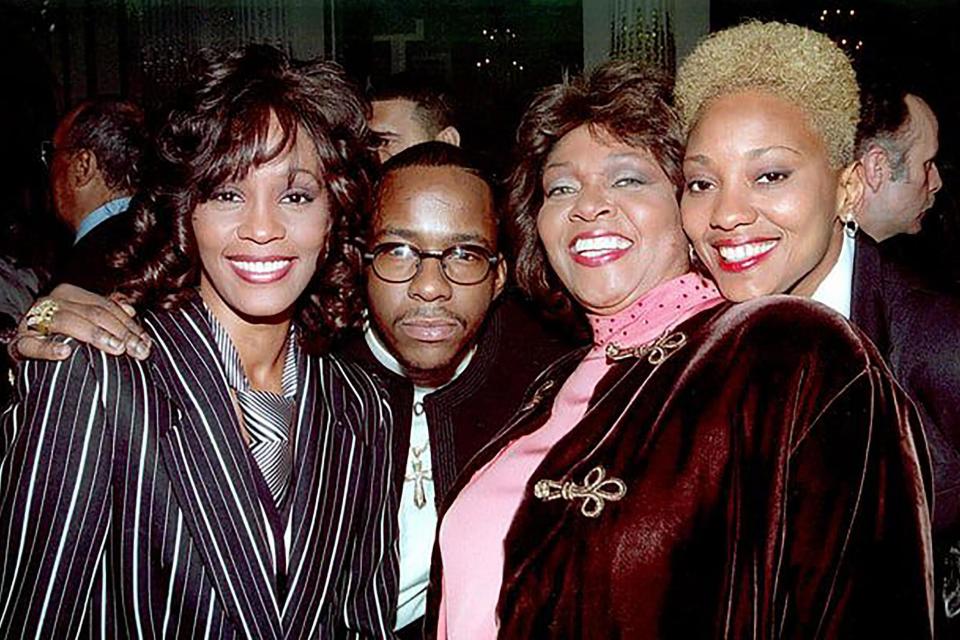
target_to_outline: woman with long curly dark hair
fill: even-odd
[[[355,317],[359,296],[349,244],[366,191],[370,148],[364,102],[335,63],[295,64],[271,47],[257,46],[208,59],[193,89],[167,117],[156,138],[156,160],[136,208],[139,241],[122,260],[132,276],[122,291],[143,310],[142,321],[154,348],[145,362],[77,346],[65,361],[28,363],[20,374],[17,403],[5,418],[6,455],[0,468],[0,624],[4,637],[74,637],[80,633],[108,637],[329,637],[349,628],[365,635],[387,636],[389,603],[381,602],[385,532],[393,526],[386,503],[388,411],[376,386],[361,370],[321,351],[324,344]]]

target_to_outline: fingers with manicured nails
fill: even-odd
[[[132,318],[136,316],[136,311],[134,307],[128,303],[121,300],[113,300],[126,314]]]
[[[149,337],[119,306],[111,302],[106,305],[65,303],[57,315],[50,324],[51,332],[67,335],[96,347],[115,356],[125,352],[132,357],[142,359],[148,357],[152,342]]]
[[[129,356],[139,360],[144,360],[149,356],[152,346],[152,342],[148,335],[140,336],[129,334],[124,343],[124,350]]]
[[[111,314],[99,307],[90,305],[80,305],[65,301],[60,303],[59,309],[47,324],[50,334],[64,335],[95,347],[108,353],[116,355],[124,352],[124,340],[128,334],[127,328]]]

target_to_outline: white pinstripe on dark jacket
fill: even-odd
[[[393,558],[397,507],[389,489],[391,417],[381,393],[361,369],[335,357],[312,357],[300,352],[294,458],[294,483],[286,534],[287,579],[276,579],[273,544],[258,496],[249,453],[243,440],[203,308],[193,299],[176,311],[147,313],[142,321],[155,342],[150,359],[143,363],[81,347],[64,363],[28,363],[21,372],[17,403],[4,415],[0,472],[0,637],[287,638],[356,636],[389,637],[393,604],[385,594],[395,592],[397,562]]]

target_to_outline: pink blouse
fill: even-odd
[[[589,316],[595,344],[558,392],[550,416],[540,429],[511,442],[473,476],[448,509],[440,526],[439,539],[443,562],[442,598],[438,624],[438,638],[477,640],[496,637],[498,625],[496,611],[502,580],[504,555],[503,542],[531,477],[553,445],[569,432],[583,416],[596,385],[611,366],[605,356],[606,345],[611,341],[623,346],[638,346],[655,339],[664,332],[696,314],[721,302],[720,294],[712,283],[695,274],[688,273],[654,288],[629,307],[611,316]]]

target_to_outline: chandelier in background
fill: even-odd
[[[662,68],[672,73],[675,68],[676,58],[674,36],[671,19],[673,0],[614,0],[611,15],[611,57],[626,58],[636,60]]]
[[[268,43],[288,51],[290,40],[287,3],[282,0],[137,0],[127,0],[128,17],[140,43],[140,70],[144,76],[144,94],[167,95],[183,82],[197,53],[206,48],[232,49],[248,42]]]

